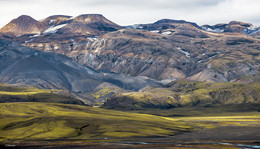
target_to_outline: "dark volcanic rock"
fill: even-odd
[[[41,88],[48,88],[63,89],[82,96],[88,92],[90,92],[103,82],[113,84],[123,89],[138,90],[148,85],[159,85],[159,83],[150,79],[139,77],[129,77],[121,75],[116,74],[104,73],[100,73],[86,67],[80,65],[74,62],[69,58],[65,56],[53,53],[48,53],[41,51],[34,50],[26,47],[20,46],[19,44],[7,41],[0,39],[0,82],[11,84],[24,84]]]

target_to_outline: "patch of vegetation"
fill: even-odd
[[[38,89],[38,88],[22,86],[23,87],[13,86],[0,83],[0,103],[9,102],[44,102],[61,103],[80,104],[84,104],[83,102],[77,99],[75,99],[71,97],[63,95],[60,95],[60,90],[50,89]]]
[[[105,96],[111,92],[113,90],[109,88],[104,88],[92,94],[91,95],[97,99]]]
[[[181,81],[176,81],[169,85],[164,88],[151,88],[144,90],[140,92],[133,92],[116,94],[110,99],[101,106],[105,108],[116,109],[125,109],[129,110],[149,108],[171,108],[193,106],[200,106],[238,104],[260,104],[260,82],[244,84],[226,82],[216,83],[203,82]]]

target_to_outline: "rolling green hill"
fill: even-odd
[[[218,83],[200,82],[184,81],[178,80],[168,85],[163,88],[147,88],[142,90],[138,92],[134,92],[120,93],[115,95],[101,106],[105,108],[130,110],[132,109],[155,108],[161,108],[163,109],[168,108],[200,106],[216,106],[220,105],[243,104],[260,104],[260,82],[250,83],[244,84],[225,82]]]
[[[68,96],[58,94],[62,91],[58,90],[50,89],[40,89],[33,87],[13,85],[8,85],[1,83],[0,84],[0,103],[9,102],[42,102],[61,103],[80,104],[84,104],[83,102],[79,100]]]

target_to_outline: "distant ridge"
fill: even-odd
[[[41,34],[45,32],[46,34],[46,29],[50,28],[54,28],[57,26],[64,24],[64,26],[57,28],[58,29],[60,34],[81,34],[88,35],[86,34],[95,35],[100,35],[107,32],[114,31],[119,30],[117,29],[123,28],[122,27],[112,22],[104,17],[103,15],[99,14],[85,14],[75,17],[68,16],[62,15],[56,15],[48,17],[42,21],[38,21],[29,16],[25,15],[22,15],[15,19],[14,19],[2,28],[0,30],[1,33],[9,34],[13,35],[18,36],[29,34]]]

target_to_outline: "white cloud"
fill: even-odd
[[[121,25],[128,25],[133,24],[154,22],[163,18],[176,19],[180,19],[195,22],[201,25],[204,24],[208,24],[225,23],[234,20],[249,22],[260,26],[260,9],[258,8],[260,5],[260,0],[130,0],[59,0],[0,0],[0,15],[1,13],[0,28],[11,20],[23,14],[29,15],[36,19],[42,19],[51,15],[61,14],[74,16],[82,14],[95,13],[100,13],[112,21]]]

